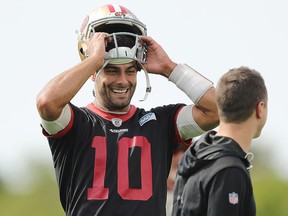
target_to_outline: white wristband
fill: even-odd
[[[179,89],[181,89],[196,105],[198,102],[207,91],[209,89],[213,86],[213,82],[208,79],[187,65],[185,64],[178,64],[170,75],[168,80],[172,81]]]

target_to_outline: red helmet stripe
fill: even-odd
[[[122,6],[119,5],[119,6],[121,10],[122,11],[120,12],[127,13],[126,8]]]
[[[115,12],[115,7],[114,9],[113,5],[109,4],[107,6],[110,12],[110,13]]]

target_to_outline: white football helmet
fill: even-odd
[[[124,62],[131,59],[137,61],[144,71],[146,79],[146,93],[142,101],[146,99],[148,95],[151,91],[151,88],[148,74],[142,64],[146,64],[146,54],[147,50],[145,45],[139,36],[147,36],[147,31],[146,27],[128,8],[118,5],[112,4],[108,4],[97,8],[92,11],[86,16],[78,33],[78,50],[81,60],[85,60],[88,56],[88,48],[86,42],[87,39],[92,37],[95,32],[105,32],[109,34],[109,40],[107,44],[112,44],[112,46],[107,46],[105,56],[105,65],[109,62],[115,64],[119,59],[118,63]],[[120,39],[124,37],[132,38],[133,44],[125,45],[124,46]]]
[[[140,35],[147,36],[147,31],[146,26],[141,22],[139,20],[130,10],[122,6],[118,5],[107,4],[97,8],[92,11],[87,15],[83,21],[80,31],[78,31],[78,50],[80,57],[82,61],[86,59],[87,53],[87,46],[85,41],[89,38],[92,37],[95,32],[106,32],[110,34],[118,32],[126,32],[131,33],[136,35]]]

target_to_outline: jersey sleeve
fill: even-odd
[[[42,126],[42,132],[44,136],[48,137],[59,138],[67,134],[71,129],[73,124],[74,118],[74,112],[70,104],[67,104],[63,110],[60,116],[57,120],[53,121],[46,121],[42,119],[41,128]]]

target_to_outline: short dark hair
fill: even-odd
[[[254,110],[257,104],[261,101],[267,102],[267,91],[264,80],[260,74],[260,73],[255,70],[242,66],[242,67],[231,69],[220,78],[217,84],[216,93],[216,100],[219,111],[219,114],[223,121],[228,122],[240,123],[244,121],[250,117]]]
[[[117,41],[118,47],[127,47],[132,48],[135,44],[135,37],[128,35],[123,35],[119,34],[121,35],[115,35]],[[107,44],[106,51],[108,51],[114,48],[115,48],[115,44],[114,42],[116,41],[112,40],[108,43]]]

